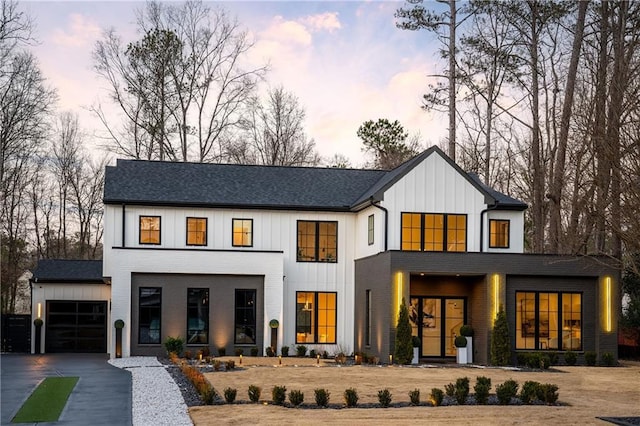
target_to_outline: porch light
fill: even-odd
[[[607,333],[612,331],[612,299],[611,295],[612,289],[612,281],[611,277],[605,277],[604,283],[605,285],[604,294],[605,298],[604,302],[605,304],[604,309],[605,319],[604,329]]]

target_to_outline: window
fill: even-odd
[[[368,245],[373,245],[374,243],[374,228],[375,230],[374,223],[374,215],[369,215],[368,218]]]
[[[161,240],[160,239],[161,219],[160,216],[139,216],[139,244],[154,244],[159,245]]]
[[[139,316],[138,325],[139,329],[138,342],[141,344],[161,344],[161,288],[140,287],[139,292]]]
[[[256,289],[250,289],[248,290],[240,289],[235,290],[235,344],[256,344]]]
[[[296,343],[336,343],[337,293],[329,292],[296,292]]]
[[[207,245],[207,218],[187,217],[187,245],[203,246]]]
[[[297,221],[297,261],[302,262],[322,262],[337,263],[337,234],[338,222],[311,221]]]
[[[401,218],[401,249],[408,251],[438,251],[461,252],[466,251],[466,215],[462,214],[407,213],[402,213]]]
[[[489,248],[509,248],[509,232],[510,220],[490,220],[490,235]]]
[[[253,219],[233,219],[233,239],[232,246],[241,246],[249,247],[253,246],[252,231]]]
[[[516,292],[516,349],[582,350],[581,303],[582,295],[578,293],[536,292]]]
[[[203,288],[189,288],[187,291],[187,344],[204,344],[208,343],[209,313],[209,289]]]

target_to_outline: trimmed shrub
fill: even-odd
[[[548,352],[549,360],[550,365],[558,365],[558,362],[559,356],[558,352]]]
[[[509,365],[511,361],[511,352],[509,330],[507,317],[503,307],[500,306],[493,328],[491,342],[490,357],[492,365],[503,366]]]
[[[601,359],[601,363],[602,365],[610,367],[615,365],[615,362],[613,354],[609,352],[606,352],[602,354]]]
[[[408,393],[408,396],[409,394],[411,404],[415,406],[420,405],[420,390],[417,388]]]
[[[288,396],[289,402],[295,407],[297,407],[304,402],[304,393],[299,390],[291,390]]]
[[[483,376],[477,377],[475,387],[474,385],[475,398],[478,404],[482,405],[486,405],[488,401],[489,394],[491,387],[491,379]]]
[[[297,346],[296,347],[296,353],[298,357],[306,357],[307,347],[303,345],[299,345]]]
[[[283,405],[285,401],[286,397],[286,387],[284,386],[277,386],[277,385],[272,388],[272,399],[274,404],[277,405]]]
[[[456,400],[459,405],[464,405],[469,394],[469,384],[470,382],[468,376],[463,378],[459,378],[456,380],[455,387],[454,396]]]
[[[168,336],[164,342],[164,346],[167,352],[167,354],[171,353],[175,353],[179,356],[183,353],[184,341],[181,337],[174,337]]]
[[[214,402],[217,395],[217,393],[213,387],[209,387],[211,388],[206,389],[201,393],[201,397],[205,405],[213,405]]]
[[[395,343],[394,358],[398,364],[410,364],[412,360],[413,356],[412,331],[409,319],[409,314],[404,297],[403,297],[400,308],[396,330]]]
[[[546,403],[551,405],[556,403],[559,397],[558,390],[558,386],[553,384],[539,384],[536,395],[538,399]]]
[[[470,325],[466,324],[460,327],[460,335],[468,337],[473,337],[474,333],[474,331],[472,327]]]
[[[317,350],[313,349],[311,351],[310,349],[309,356],[312,358],[316,358],[316,351]]]
[[[587,366],[595,366],[596,364],[597,356],[596,352],[592,351],[586,351],[584,354],[585,362]]]
[[[225,401],[229,404],[231,404],[235,401],[237,394],[237,389],[228,387],[224,389],[224,397]]]
[[[511,399],[517,395],[518,387],[518,383],[510,378],[502,384],[496,386],[496,394],[500,405],[508,405],[511,401]]]
[[[319,388],[314,390],[315,401],[318,406],[323,407],[327,407],[329,402],[330,397],[330,393],[327,389]]]
[[[258,353],[259,351],[257,347],[253,347],[250,349],[250,353],[252,357],[254,357],[258,356]]]
[[[577,355],[576,353],[571,351],[567,351],[566,353],[565,351],[564,357],[565,363],[569,366],[574,366],[576,363],[577,359]],[[585,360],[586,358],[586,353],[585,355]]]
[[[284,357],[288,357],[289,355],[289,346],[283,346],[281,349],[281,355]]]
[[[213,364],[214,371],[220,371],[222,368],[222,361],[218,360],[215,360]]]
[[[248,388],[248,396],[251,402],[258,403],[261,395],[261,388],[255,385],[250,385]]]
[[[455,344],[456,348],[462,348],[466,347],[468,342],[466,337],[461,335],[457,335],[454,341],[454,346]]]
[[[378,391],[378,400],[380,405],[384,408],[388,407],[391,403],[392,399],[392,395],[390,391],[386,388]]]
[[[265,348],[265,352],[268,357],[275,357],[275,353],[271,346],[269,346]]]
[[[519,397],[524,404],[531,404],[538,396],[540,383],[535,381],[525,381],[522,386]]]
[[[234,352],[235,352],[235,356],[239,356],[244,354],[244,349],[240,348],[236,348]]]
[[[358,402],[359,397],[357,391],[353,388],[349,388],[344,391],[344,398],[346,406],[350,408],[356,406]]]
[[[420,347],[421,343],[421,341],[419,337],[417,336],[412,336],[412,346],[413,348]]]
[[[441,389],[437,388],[432,388],[430,396],[430,400],[433,406],[439,406],[441,405],[444,398],[444,393]]]

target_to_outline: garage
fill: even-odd
[[[105,353],[107,349],[106,341],[107,321],[106,309],[108,305],[103,301],[50,301],[47,304],[46,314],[45,349],[47,353],[74,352],[97,353]]]

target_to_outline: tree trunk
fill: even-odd
[[[450,19],[449,26],[450,30],[449,39],[449,70],[448,74],[449,86],[449,129],[448,154],[452,161],[456,160],[456,80],[456,60],[455,56],[456,50],[456,0],[449,0],[450,12]]]

